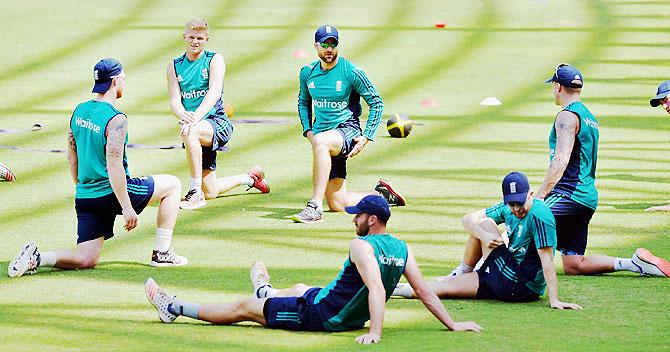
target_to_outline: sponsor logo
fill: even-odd
[[[197,90],[193,90],[188,92],[183,92],[181,93],[182,97],[182,99],[196,99],[202,97],[204,97],[207,93],[208,90],[201,90],[195,91]]]
[[[338,92],[342,90],[342,81],[338,80],[337,82],[336,80],[336,91],[338,91]]]
[[[381,253],[378,257],[378,258],[381,264],[385,265],[404,266],[406,261],[402,258],[396,258],[393,256],[387,257],[382,254]]]
[[[313,81],[308,84],[308,88],[315,88],[315,85]]]
[[[348,102],[343,100],[338,102],[328,101],[325,99],[318,100],[318,99],[312,101],[312,105],[317,108],[322,108],[341,109],[345,108],[348,106]]]
[[[79,117],[78,116],[75,120],[75,124],[80,127],[83,128],[88,129],[95,133],[100,134],[101,127],[93,123],[90,119],[86,120],[83,119]]]
[[[599,125],[596,121],[591,120],[587,119],[585,119],[584,122],[584,124],[592,128],[598,129]]]
[[[203,79],[208,79],[208,70],[205,68],[204,67],[201,71],[201,75]]]

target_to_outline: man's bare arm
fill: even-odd
[[[535,197],[542,199],[550,192],[562,176],[568,164],[579,128],[579,118],[574,113],[566,111],[561,111],[556,118],[555,126],[557,139],[554,155],[551,161],[542,184],[538,189]]]
[[[125,170],[123,164],[123,159],[125,148],[125,141],[127,133],[127,120],[126,116],[122,114],[117,114],[109,123],[106,131],[107,135],[106,156],[107,169],[111,186],[114,193],[121,207],[125,222],[125,228],[128,232],[137,226],[137,215],[132,206],[127,190],[127,183]]]
[[[194,111],[193,116],[196,122],[204,118],[222,96],[225,72],[225,62],[223,58],[220,54],[215,54],[210,63],[209,84],[208,91],[197,109]]]
[[[561,302],[558,297],[558,286],[556,274],[553,259],[553,249],[550,247],[537,248],[537,250],[541,261],[543,273],[547,286],[547,291],[549,298],[551,308],[560,309],[582,309],[582,307],[575,303],[571,303]]]
[[[366,344],[379,342],[381,337],[384,317],[386,298],[386,292],[382,282],[380,269],[374,254],[374,250],[370,244],[359,239],[353,239],[350,244],[350,256],[351,260],[356,266],[359,273],[369,292],[368,297],[368,301],[370,317],[370,326],[369,333],[359,336],[356,341]]]
[[[78,159],[76,143],[72,130],[69,130],[68,143],[68,154],[67,154],[70,173],[75,186],[78,182]]]

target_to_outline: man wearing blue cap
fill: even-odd
[[[183,37],[186,47],[186,53],[170,61],[167,67],[167,80],[169,101],[172,112],[178,119],[189,165],[190,179],[189,188],[180,205],[182,209],[191,210],[206,207],[206,199],[211,199],[236,187],[244,185],[267,194],[270,190],[263,171],[258,165],[243,174],[217,178],[217,151],[230,141],[233,131],[233,127],[224,109],[223,99],[223,91],[225,71],[225,62],[221,54],[204,49],[209,39],[208,24],[204,18],[195,18],[186,23]]]
[[[660,106],[670,115],[670,99],[667,97],[670,93],[670,80],[667,80],[660,83],[657,89],[657,93],[649,102],[652,107],[656,107]],[[653,206],[644,210],[646,211],[670,211],[670,204],[665,204],[667,205]]]
[[[151,266],[176,266],[188,264],[187,258],[176,255],[171,246],[171,241],[179,206],[180,184],[178,179],[171,175],[156,175],[138,178],[130,178],[126,154],[127,134],[127,116],[113,106],[123,95],[126,76],[120,61],[110,58],[98,62],[93,69],[94,84],[93,91],[97,96],[93,99],[79,104],[74,111],[70,122],[68,160],[72,179],[76,186],[75,205],[78,221],[77,236],[77,248],[51,252],[39,252],[34,242],[28,243],[8,266],[8,276],[19,277],[28,272],[34,274],[38,267],[55,267],[61,269],[90,269],[96,266],[104,241],[114,236],[113,228],[116,215],[123,215],[126,232],[138,226],[138,215],[150,202],[159,202],[155,248],[151,257]]]
[[[313,154],[313,192],[303,211],[292,216],[293,221],[304,223],[314,223],[322,220],[323,212],[322,204],[324,196],[331,211],[343,211],[345,206],[355,204],[367,194],[382,194],[390,205],[405,206],[405,198],[395,191],[387,180],[380,179],[375,188],[375,192],[357,193],[346,191],[346,160],[360,153],[368,142],[374,139],[382,118],[383,102],[379,94],[364,72],[348,60],[338,56],[339,34],[333,25],[323,25],[316,30],[314,46],[320,59],[303,67],[300,72],[300,89],[298,101],[298,111],[303,131],[303,136],[309,139]],[[370,111],[364,131],[361,131],[359,118],[362,111],[360,100],[361,96],[366,101]]]
[[[617,271],[630,271],[645,275],[670,276],[670,266],[666,261],[651,254],[647,249],[639,248],[631,258],[618,258],[602,255],[585,256],[589,223],[598,205],[598,193],[595,186],[596,168],[599,134],[597,120],[581,101],[581,92],[583,85],[583,75],[578,69],[568,64],[558,64],[552,77],[545,82],[551,84],[556,105],[561,106],[562,110],[557,115],[549,138],[550,164],[542,184],[538,189],[536,197],[544,200],[551,210],[556,220],[557,248],[561,251],[564,271],[570,275],[588,275],[606,273]]]
[[[356,214],[353,220],[359,236],[350,242],[349,256],[337,278],[324,288],[312,287],[301,284],[282,290],[274,289],[269,282],[270,277],[263,263],[257,262],[252,265],[251,276],[255,297],[228,304],[199,304],[180,301],[161,290],[152,278],[145,281],[145,291],[149,300],[158,311],[160,320],[165,323],[171,323],[180,315],[217,324],[231,324],[243,321],[252,321],[271,328],[292,330],[336,332],[363,328],[366,321],[370,320],[369,332],[356,338],[357,342],[367,344],[380,342],[385,306],[401,275],[405,276],[429,311],[451,331],[478,331],[482,328],[474,322],[453,322],[438,298],[425,283],[411,250],[405,243],[386,232],[386,224],[391,215],[388,203],[381,196],[368,195],[355,205],[345,209],[348,213]]]
[[[554,218],[550,210],[543,201],[533,198],[527,178],[522,172],[512,172],[505,177],[502,183],[503,202],[482,210],[467,214],[462,221],[465,228],[470,235],[466,248],[463,262],[447,277],[438,282],[430,283],[431,288],[442,298],[462,298],[493,299],[512,302],[524,302],[537,300],[547,288],[551,308],[562,309],[582,309],[578,304],[561,302],[558,297],[557,281],[553,259],[556,246],[556,234]],[[411,288],[401,283],[393,294],[410,298],[415,295]],[[509,242],[507,246],[496,225],[504,223]],[[485,259],[479,270],[472,271],[479,259]]]

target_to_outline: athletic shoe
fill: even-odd
[[[309,201],[301,212],[292,216],[292,220],[296,222],[305,223],[315,223],[323,220],[323,212],[319,209],[317,204],[313,201]]]
[[[639,267],[642,271],[642,275],[658,276],[665,277],[670,277],[670,262],[662,258],[655,256],[649,251],[643,248],[638,248],[632,258],[632,262]]]
[[[177,255],[171,246],[167,251],[163,252],[157,250],[153,250],[151,262],[151,266],[157,267],[180,266],[187,265],[189,260],[185,257]]]
[[[265,179],[265,175],[263,169],[258,165],[248,171],[247,173],[254,181],[253,185],[248,187],[247,191],[252,188],[256,188],[262,193],[270,193],[270,187]]]
[[[40,260],[40,254],[35,243],[31,242],[24,245],[13,261],[8,264],[8,276],[13,278],[16,277],[20,277],[27,272],[32,275],[36,273]]]
[[[149,278],[144,282],[146,296],[151,304],[155,307],[158,312],[159,319],[164,323],[171,323],[178,317],[170,311],[170,308],[173,303],[176,296],[165,293],[156,283],[153,278]]]
[[[268,274],[266,266],[261,261],[257,261],[253,263],[250,272],[250,277],[254,290],[254,294],[256,298],[262,298],[259,290],[264,287],[268,286],[272,287],[269,283],[270,275]]]
[[[206,203],[204,193],[200,190],[194,189],[190,189],[180,203],[180,208],[187,210],[193,210],[205,207]]]
[[[405,206],[406,202],[405,198],[399,193],[395,191],[388,180],[381,178],[376,185],[375,189],[390,205],[401,206]]]

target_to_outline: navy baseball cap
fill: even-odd
[[[380,219],[387,222],[391,214],[390,210],[389,205],[386,200],[382,197],[378,195],[366,195],[357,205],[345,207],[345,211],[350,214],[357,214],[366,213],[372,215],[376,215]]]
[[[557,66],[555,70],[554,75],[549,79],[544,82],[547,83],[556,82],[564,86],[572,88],[583,88],[583,76],[581,72],[576,68],[568,64],[562,63]]]
[[[530,189],[529,183],[527,177],[523,173],[519,172],[511,172],[504,178],[502,183],[503,199],[505,204],[508,204],[512,202],[525,203],[527,198],[527,195]]]
[[[322,43],[326,40],[330,38],[334,38],[336,40],[335,41],[339,43],[339,37],[337,29],[334,26],[330,25],[323,25],[319,27],[315,33],[315,42]]]
[[[118,60],[111,58],[107,58],[99,61],[94,67],[93,74],[95,83],[92,92],[95,93],[105,93],[110,88],[113,78],[117,76],[123,72],[123,68],[121,64]]]
[[[650,100],[650,104],[652,107],[656,107],[660,105],[660,101],[667,97],[670,92],[670,80],[667,80],[661,83],[660,83],[658,87],[656,96]]]

